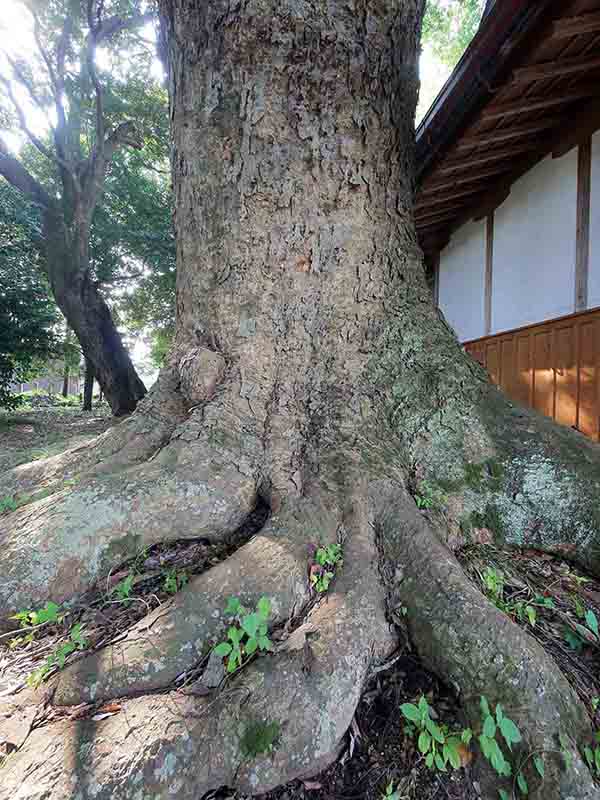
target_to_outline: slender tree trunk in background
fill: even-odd
[[[155,387],[130,419],[83,450],[12,472],[0,479],[0,494],[23,491],[38,479],[58,490],[50,502],[0,519],[0,621],[22,608],[78,598],[119,564],[153,544],[202,537],[226,546],[229,557],[194,577],[172,603],[149,614],[119,639],[64,669],[53,684],[52,704],[79,706],[119,698],[120,713],[97,724],[63,719],[35,730],[11,760],[0,798],[93,796],[98,800],[138,796],[190,800],[229,786],[256,795],[295,778],[314,775],[336,758],[370,673],[397,645],[395,624],[407,631],[425,662],[457,693],[476,735],[481,727],[480,695],[509,709],[524,738],[508,757],[526,771],[532,799],[598,800],[600,793],[579,753],[591,730],[586,709],[553,660],[531,636],[494,606],[464,574],[452,551],[465,542],[470,525],[490,527],[498,543],[532,547],[570,558],[600,574],[599,447],[505,400],[463,350],[432,302],[412,221],[413,122],[417,95],[417,65],[423,0],[206,0],[160,0],[164,40],[168,52],[178,253],[176,342]],[[210,689],[221,660],[210,654],[230,626],[222,610],[233,595],[253,607],[262,594],[272,598],[272,625],[284,633],[308,622],[311,663],[286,645],[248,662],[223,693]],[[345,560],[325,598],[318,598],[307,582],[309,546],[342,541]],[[270,753],[249,759],[239,737],[256,720],[276,724],[280,734]],[[413,499],[427,489],[446,496],[443,513],[420,515]],[[483,774],[481,788],[487,800],[512,792],[512,782]],[[258,532],[238,534],[258,504],[267,502],[272,515]],[[183,675],[198,675],[198,696],[173,690]],[[556,742],[565,732],[573,766],[566,770]],[[536,776],[530,755],[544,755],[545,781]],[[63,492],[65,474],[81,478],[71,492]]]
[[[85,357],[93,366],[96,378],[104,393],[115,416],[131,413],[146,393],[145,387],[138,375],[113,321],[111,312],[90,275],[87,255],[89,240],[89,229],[77,232],[75,225],[68,233],[61,215],[47,212],[45,218],[46,261],[48,274],[56,302],[76,335]]]
[[[67,398],[69,394],[69,389],[70,369],[69,365],[65,362],[63,373],[62,396],[65,398]]]
[[[93,391],[95,376],[94,369],[90,361],[86,357],[85,362],[85,374],[84,381],[83,400],[82,411],[92,411],[93,397]]]

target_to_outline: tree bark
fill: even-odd
[[[487,527],[499,541],[566,555],[600,574],[599,449],[575,433],[509,403],[464,352],[431,300],[412,219],[413,131],[422,0],[192,2],[162,0],[163,35],[168,53],[178,254],[176,341],[157,386],[131,418],[97,442],[94,453],[69,455],[70,468],[80,474],[78,485],[64,492],[65,456],[2,477],[0,494],[15,481],[41,480],[56,493],[0,519],[0,618],[9,626],[11,611],[77,598],[124,560],[159,542],[202,537],[231,548],[231,538],[262,497],[273,513],[263,528],[221,563],[194,577],[172,604],[155,611],[116,641],[67,667],[53,683],[55,705],[69,705],[118,698],[124,712],[99,724],[56,723],[53,738],[39,727],[15,756],[0,798],[14,797],[18,788],[55,800],[76,791],[102,798],[132,796],[132,785],[157,798],[195,798],[228,785],[255,795],[297,777],[314,774],[335,759],[372,665],[386,658],[396,641],[388,621],[404,623],[427,664],[456,689],[476,735],[481,729],[478,695],[512,710],[524,740],[510,757],[527,772],[531,798],[598,800],[600,794],[578,752],[591,733],[586,710],[550,656],[468,581],[452,552],[475,527]],[[182,699],[172,682],[204,664],[230,624],[221,612],[227,596],[238,595],[251,607],[264,591],[274,597],[277,623],[289,630],[306,621],[315,633],[312,668],[286,648],[248,663],[234,680],[235,691]],[[344,565],[324,600],[307,583],[307,545],[343,542]],[[248,760],[236,736],[252,716],[279,723],[282,738],[269,755]],[[433,491],[441,508],[424,519],[412,498]],[[566,732],[574,766],[567,771],[555,743]],[[513,789],[496,778],[482,789],[487,800]],[[530,754],[543,752],[547,779],[536,779]],[[82,756],[73,769],[71,755],[74,735]]]
[[[146,393],[145,387],[138,375],[113,321],[110,310],[101,295],[90,274],[88,259],[89,235],[89,225],[72,223],[70,231],[64,221],[63,215],[54,208],[45,212],[44,227],[47,271],[55,300],[78,339],[85,357],[92,364],[96,379],[101,387],[116,417],[131,413]]]
[[[70,370],[69,366],[65,361],[63,373],[63,378],[62,391],[61,393],[64,398],[67,398],[69,394],[69,386]]]
[[[93,397],[93,391],[95,376],[93,367],[90,361],[86,357],[85,362],[85,368],[84,383],[82,411],[92,411]]]

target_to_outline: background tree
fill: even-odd
[[[10,391],[11,383],[26,382],[36,362],[58,355],[60,346],[55,333],[59,316],[39,266],[40,261],[41,225],[40,215],[37,208],[26,200],[21,194],[3,182],[0,186],[0,407],[16,407],[19,399]]]
[[[591,736],[590,719],[572,687],[540,645],[490,602],[464,573],[450,547],[471,520],[486,520],[498,545],[535,547],[600,574],[599,448],[576,433],[509,402],[463,350],[434,304],[426,282],[412,217],[414,127],[423,0],[161,1],[170,86],[178,270],[175,342],[157,383],[132,417],[87,448],[0,476],[0,493],[25,491],[40,479],[53,495],[0,519],[0,612],[7,625],[14,611],[80,596],[113,568],[155,543],[202,537],[224,548],[221,562],[191,579],[178,597],[130,627],[127,634],[68,667],[56,678],[49,703],[80,706],[118,698],[119,713],[96,722],[59,716],[34,730],[10,762],[0,796],[97,797],[197,798],[229,786],[251,795],[317,772],[336,758],[370,673],[399,644],[392,623],[404,625],[426,664],[457,692],[473,729],[481,730],[480,696],[509,710],[523,737],[507,756],[530,777],[532,798],[597,800],[598,790],[578,748]],[[226,673],[216,644],[229,635],[228,598],[238,596],[253,609],[263,594],[271,598],[270,624],[284,636],[305,623],[298,651],[289,641],[259,657],[248,647],[246,662],[221,693],[217,687]],[[342,544],[344,557],[325,601],[306,579],[315,545]],[[421,515],[414,500],[428,486],[447,495],[443,513]],[[279,734],[259,755],[244,746],[257,721]],[[534,783],[533,754],[544,754],[545,780]],[[250,524],[259,505],[271,512],[259,531]],[[481,784],[485,800],[498,797],[498,784]],[[556,748],[561,734],[571,767]],[[80,479],[65,492],[65,472]],[[181,676],[198,681],[179,692]],[[513,782],[499,784],[508,797]]]
[[[438,59],[451,70],[457,63],[478,30],[486,4],[486,0],[428,0],[423,25],[423,44],[429,46]]]
[[[93,215],[104,191],[107,171],[116,153],[123,148],[141,149],[144,143],[143,132],[128,113],[136,109],[118,96],[122,77],[118,70],[107,73],[97,65],[97,54],[117,43],[128,51],[127,61],[133,71],[148,65],[148,48],[132,49],[134,32],[152,17],[137,0],[50,0],[29,0],[26,4],[35,19],[35,37],[39,52],[30,60],[16,59],[5,53],[8,70],[0,77],[9,109],[34,146],[50,163],[54,177],[52,187],[40,183],[0,140],[0,174],[35,201],[42,211],[47,273],[55,300],[77,336],[115,415],[130,412],[145,392],[113,322],[109,309],[91,273],[90,260],[90,240]],[[27,92],[32,106],[53,117],[50,144],[30,129],[25,111],[17,96],[17,85]],[[59,187],[58,197],[50,190]]]

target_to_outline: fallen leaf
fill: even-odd
[[[99,713],[118,713],[121,709],[121,705],[118,703],[112,702],[114,703],[109,703],[104,705],[98,709]]]
[[[299,651],[303,650],[306,640],[308,634],[316,632],[317,628],[313,623],[305,623],[291,633],[287,639],[278,646],[278,651],[288,652]]]

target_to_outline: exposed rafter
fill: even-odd
[[[502,128],[478,134],[473,134],[461,138],[457,145],[457,150],[466,150],[481,146],[486,146],[516,139],[531,135],[556,127],[561,121],[561,117],[550,117],[527,124]]]
[[[561,91],[543,97],[521,98],[517,100],[494,104],[484,109],[481,114],[482,118],[486,120],[498,119],[507,116],[522,114],[571,103],[600,94],[600,80],[598,83],[579,86],[574,89],[567,88]]]
[[[513,83],[528,83],[539,80],[575,74],[575,73],[584,72],[600,68],[600,56],[596,55],[586,55],[575,58],[559,59],[548,62],[536,64],[521,68],[515,70],[513,74]]]
[[[552,34],[554,38],[563,38],[598,32],[600,32],[600,12],[593,12],[579,16],[561,19],[554,22]]]
[[[486,152],[478,153],[468,156],[464,156],[445,162],[444,166],[438,168],[437,173],[442,175],[451,174],[454,172],[469,170],[477,166],[504,160],[514,160],[515,156],[520,153],[536,149],[540,146],[538,142],[523,142],[509,148],[499,149],[491,149]]]

